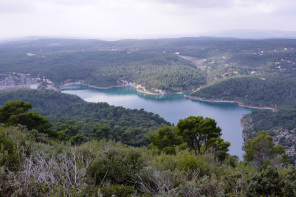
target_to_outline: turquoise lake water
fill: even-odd
[[[142,108],[146,111],[158,114],[166,120],[176,125],[180,119],[190,116],[200,116],[209,117],[215,119],[222,130],[222,138],[231,143],[229,154],[236,155],[242,158],[243,153],[242,146],[243,141],[242,136],[242,129],[240,122],[242,115],[250,113],[252,109],[238,106],[240,105],[233,103],[217,103],[193,100],[185,98],[183,95],[150,95],[142,93],[138,93],[135,88],[129,87],[122,87],[106,89],[98,89],[80,85],[71,85],[63,88],[61,92],[65,93],[77,95],[88,102],[105,102],[115,106],[121,106],[132,109],[140,109]]]

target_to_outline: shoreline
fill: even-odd
[[[84,83],[85,82],[68,82],[70,83],[66,83],[59,86],[59,90],[60,89],[67,86],[74,85],[81,85],[93,88],[100,89],[108,89],[118,87],[125,87],[129,86],[124,84],[120,85],[117,85],[104,87],[96,86]]]
[[[119,87],[131,87],[135,88],[137,92],[153,95],[165,95],[163,94],[157,93],[153,93],[149,91],[145,90],[147,89],[141,89],[143,90],[139,89],[136,85],[127,84],[115,85],[111,86],[103,87],[87,84],[83,82],[69,82],[71,83],[66,83],[60,86],[60,90],[63,86],[64,87],[72,85],[81,85],[97,89],[109,89]]]
[[[147,90],[145,90],[147,89],[139,84],[136,84],[128,82],[124,84],[119,85],[115,85],[111,86],[103,87],[87,84],[82,81],[78,81],[80,82],[71,82],[60,85],[59,88],[61,91],[61,88],[72,85],[82,85],[93,88],[100,89],[109,89],[117,87],[131,87],[135,88],[137,92],[152,95],[166,95],[179,94],[183,94],[187,92],[165,93],[167,92],[160,90],[156,90],[159,92],[151,92]]]
[[[192,96],[188,95],[184,95],[184,97],[194,100],[204,101],[208,102],[223,103],[223,102],[226,103],[237,103],[240,107],[244,107],[256,109],[263,109],[272,110],[274,112],[278,111],[274,108],[270,107],[261,107],[249,105],[247,105],[239,101],[230,100],[214,99],[206,99],[199,97]]]
[[[178,95],[186,93],[186,92],[167,93],[158,89],[159,93],[154,93],[147,90],[142,86],[138,84],[131,83],[127,83],[119,85],[115,85],[106,87],[101,87],[88,84],[85,83],[81,81],[79,82],[74,82],[66,83],[60,86],[60,88],[67,86],[74,85],[82,85],[93,88],[100,89],[108,89],[118,87],[131,87],[135,88],[138,93],[142,93],[152,95],[165,95],[178,94]],[[239,101],[230,100],[214,99],[204,99],[204,98],[187,95],[184,95],[184,97],[193,100],[204,101],[208,102],[221,103],[236,103],[241,107],[245,107],[255,109],[264,109],[271,110],[274,112],[278,111],[274,108],[270,107],[261,107],[249,105],[247,105]]]

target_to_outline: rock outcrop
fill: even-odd
[[[5,91],[15,89],[25,88],[26,89],[52,89],[57,90],[54,86],[54,85],[50,80],[43,78],[38,77],[34,77],[29,74],[15,73],[16,72],[12,73],[0,73],[0,91]]]

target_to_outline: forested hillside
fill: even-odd
[[[152,92],[156,89],[160,89],[166,92],[179,92],[190,91],[204,84],[205,84],[205,75],[191,63],[171,54],[155,53],[145,53],[125,51],[86,51],[82,50],[64,51],[62,47],[58,52],[50,47],[42,46],[40,51],[34,51],[37,50],[29,45],[23,48],[15,47],[17,49],[13,52],[7,51],[11,47],[4,47],[0,48],[1,53],[0,58],[0,72],[10,72],[29,73],[36,76],[44,77],[53,81],[57,86],[69,82],[74,82],[82,80],[87,84],[103,87],[107,87],[111,86],[120,85],[122,81],[126,81],[144,86],[148,90]]]
[[[79,133],[83,135],[86,140],[93,139],[101,139],[105,138],[123,142],[123,143],[136,146],[146,145],[150,142],[147,138],[148,133],[153,131],[163,124],[170,125],[170,123],[166,121],[158,115],[142,110],[133,110],[120,107],[111,106],[106,103],[88,103],[76,96],[61,93],[48,90],[13,90],[15,91],[2,92],[0,95],[0,105],[3,105],[7,102],[13,100],[19,100],[32,103],[32,111],[37,112],[42,115],[47,117],[51,121],[61,138],[68,139]]]
[[[296,61],[295,54],[296,40],[286,39],[248,40],[229,38],[221,38],[202,37],[198,38],[163,39],[149,40],[123,40],[110,42],[95,40],[47,39],[31,41],[23,41],[4,43],[0,44],[0,72],[14,72],[27,73],[49,79],[57,85],[82,80],[89,84],[102,87],[119,85],[122,80],[142,85],[152,92],[156,89],[160,89],[168,93],[195,90],[201,86],[233,76],[250,76],[268,79],[272,74],[272,80],[280,78],[288,78],[293,81],[295,77]],[[182,59],[182,56],[193,57],[201,60],[198,64]],[[237,97],[235,91],[229,96]],[[273,88],[277,88],[279,84],[274,84]],[[272,94],[267,96],[273,98]]]
[[[225,100],[236,101],[244,103],[246,105],[262,107],[270,107],[279,109],[283,109],[292,108],[296,107],[296,77],[292,76],[282,75],[270,75],[264,78],[256,76],[244,76],[227,78],[212,84],[205,86],[198,91],[190,95],[210,100],[220,99]]]

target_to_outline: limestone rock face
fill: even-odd
[[[0,91],[23,88],[30,89],[37,89],[41,88],[42,83],[42,79],[41,79],[37,77],[33,77],[29,74],[13,73],[0,73]]]

